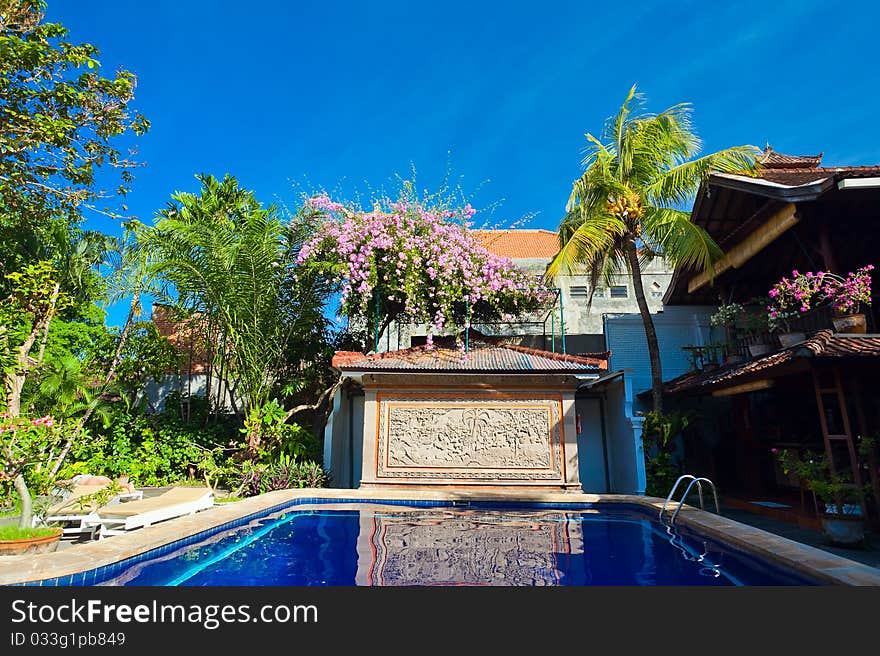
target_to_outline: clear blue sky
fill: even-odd
[[[880,75],[877,70],[877,32],[880,10],[867,1],[835,5],[811,0],[744,2],[440,2],[232,2],[225,0],[51,0],[47,16],[71,29],[71,40],[90,42],[101,48],[102,71],[124,67],[138,74],[135,106],[152,121],[152,130],[137,142],[143,162],[127,201],[131,212],[147,223],[175,190],[196,191],[195,173],[232,174],[267,203],[296,202],[298,188],[368,192],[416,166],[420,186],[435,189],[449,166],[478,209],[502,201],[492,217],[477,215],[474,220],[503,226],[536,212],[526,226],[555,229],[579,166],[585,131],[598,132],[636,82],[656,112],[682,100],[693,103],[696,127],[708,150],[747,142],[795,154],[825,153],[826,165],[880,163]],[[95,216],[89,226],[118,233],[118,223]],[[107,323],[120,324],[125,309],[113,308]]]

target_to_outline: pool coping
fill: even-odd
[[[203,539],[202,534],[230,524],[240,527],[255,516],[282,509],[292,502],[335,500],[371,502],[396,501],[419,501],[441,505],[459,501],[539,503],[544,504],[628,504],[659,512],[663,504],[663,499],[634,495],[592,494],[572,492],[526,492],[519,490],[441,489],[354,489],[315,488],[277,491],[235,502],[219,504],[197,514],[166,521],[107,539],[70,547],[60,552],[0,557],[0,585],[40,584],[55,585],[89,585],[114,570],[121,571],[120,563],[155,550],[166,552]],[[880,586],[880,570],[810,546],[689,506],[684,506],[678,518],[681,525],[751,555],[759,557],[823,583],[837,585]]]

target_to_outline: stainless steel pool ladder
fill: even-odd
[[[716,489],[714,484],[710,479],[703,477],[696,477],[690,474],[686,474],[679,477],[666,499],[658,516],[662,522],[667,506],[682,480],[691,479],[671,518],[670,525],[674,525],[675,521],[693,486],[696,484],[698,493],[701,510],[705,510],[702,486],[703,481],[711,487],[716,507],[716,514],[720,514],[720,509]]]

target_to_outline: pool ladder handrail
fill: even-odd
[[[691,490],[696,483],[697,487],[701,511],[705,510],[702,486],[703,481],[711,487],[716,507],[716,514],[720,514],[720,508],[718,500],[717,493],[714,483],[710,479],[703,477],[696,477],[690,474],[686,474],[679,477],[673,487],[666,499],[659,513],[659,517],[662,521],[665,512],[668,505],[679,485],[684,479],[690,479],[690,482],[678,504],[677,508],[674,512],[670,521],[670,525],[674,525],[675,521]]]

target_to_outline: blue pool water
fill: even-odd
[[[579,510],[499,507],[429,508],[359,504],[298,505],[128,567],[113,578],[95,583],[107,585],[187,586],[430,585],[673,585],[702,586],[810,584],[807,580],[695,535],[671,533],[653,517],[636,508],[605,507]]]

